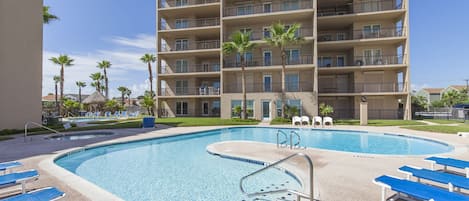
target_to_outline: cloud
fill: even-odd
[[[143,34],[139,34],[134,38],[123,37],[117,36],[111,37],[111,41],[116,44],[124,46],[133,47],[142,49],[153,50],[156,48],[156,39],[154,35]]]

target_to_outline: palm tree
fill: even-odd
[[[58,17],[54,15],[49,12],[50,7],[48,6],[43,6],[43,23],[45,24],[49,24],[49,22],[53,20],[57,20],[59,19]]]
[[[91,85],[92,86],[96,88],[96,91],[101,92],[101,80],[103,79],[103,75],[99,72],[96,73],[92,73],[90,76],[90,78],[95,82],[91,83]]]
[[[292,25],[287,28],[285,25],[280,23],[275,23],[270,26],[270,30],[271,36],[264,39],[267,43],[274,47],[276,47],[280,50],[281,54],[282,64],[282,73],[281,77],[282,87],[282,94],[281,98],[282,102],[281,111],[281,118],[285,117],[285,76],[287,56],[286,48],[288,45],[295,44],[299,43],[305,39],[297,35],[297,31],[300,29],[301,25],[297,23]]]
[[[242,119],[247,119],[247,114],[246,91],[245,68],[246,67],[245,54],[250,51],[254,48],[255,44],[251,42],[250,41],[251,32],[244,32],[236,31],[232,36],[232,41],[223,43],[223,52],[227,54],[232,54],[230,53],[236,52],[240,57],[241,66],[242,74],[242,92],[243,96],[242,105],[242,113],[243,111]]]
[[[125,92],[125,95],[127,95],[129,101],[129,105],[130,103],[132,91],[130,89],[126,89],[128,90]]]
[[[107,72],[106,69],[111,67],[111,62],[104,60],[100,62],[99,61],[97,67],[101,69],[103,69],[105,85],[105,96],[108,100],[109,99],[108,80]]]
[[[148,68],[150,84],[150,91],[152,95],[152,98],[155,94],[153,92],[153,79],[151,63],[154,63],[156,60],[156,56],[155,56],[152,54],[144,54],[140,59],[142,62],[148,64]]]
[[[59,83],[61,79],[60,76],[54,76],[53,79],[55,83],[55,102],[56,108],[58,112],[59,115],[60,113],[60,108],[58,100],[58,83]]]
[[[125,96],[127,92],[128,91],[130,90],[126,87],[122,86],[120,86],[119,88],[118,86],[118,91],[122,92],[121,93],[121,101],[123,107],[125,103]]]
[[[76,84],[77,85],[79,89],[79,94],[78,92],[79,96],[79,102],[81,105],[82,101],[82,98],[81,89],[85,87],[86,87],[86,83],[85,82],[77,81]]]
[[[60,101],[64,100],[63,99],[64,83],[64,67],[67,66],[72,66],[73,64],[74,59],[72,59],[66,55],[59,55],[59,57],[53,57],[48,60],[52,61],[55,65],[56,64],[61,66],[60,73],[60,79],[61,77],[60,84]]]

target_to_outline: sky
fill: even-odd
[[[43,95],[54,92],[54,83],[52,77],[59,74],[59,66],[52,64],[48,59],[64,53],[75,59],[75,66],[65,68],[65,93],[77,93],[76,81],[92,82],[88,75],[101,71],[96,66],[97,61],[108,60],[114,65],[108,70],[110,92],[111,96],[121,96],[116,87],[125,86],[131,89],[134,97],[140,95],[149,88],[147,66],[138,59],[145,53],[155,53],[156,11],[156,0],[45,0],[43,4],[51,6],[50,12],[56,15],[61,19],[44,26],[43,79]],[[413,89],[418,90],[424,87],[444,87],[455,84],[465,84],[464,79],[469,79],[469,37],[469,29],[467,25],[469,18],[469,0],[450,0],[451,3],[443,3],[439,0],[410,0],[410,37],[411,81]],[[82,92],[86,94],[92,93],[94,89],[88,85]]]

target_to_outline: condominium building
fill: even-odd
[[[297,108],[299,115],[313,116],[318,114],[318,104],[323,103],[334,106],[334,118],[358,118],[360,101],[363,96],[367,97],[369,117],[379,119],[410,119],[410,105],[408,0],[249,0],[243,1],[229,0],[158,0],[157,25],[158,29],[157,38],[158,64],[157,74],[158,96],[158,115],[171,117],[178,116],[220,116],[225,119],[237,116],[233,109],[242,104],[241,72],[240,57],[236,54],[224,54],[220,45],[230,40],[231,35],[236,31],[251,32],[251,39],[257,46],[245,55],[247,65],[245,78],[246,82],[248,115],[257,119],[271,119],[280,115],[282,90],[281,75],[282,66],[281,53],[278,48],[270,46],[263,39],[270,36],[269,25],[280,22],[288,26],[295,23],[300,23],[301,27],[297,34],[305,39],[302,43],[290,45],[287,49],[287,55],[285,81],[285,100],[287,105]]]

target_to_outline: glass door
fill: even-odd
[[[271,119],[270,110],[270,100],[262,100],[262,118],[265,120],[269,120]]]
[[[203,102],[202,103],[202,115],[204,116],[208,116],[209,114],[209,103],[205,101]]]
[[[272,64],[272,52],[270,51],[264,51],[264,66],[271,66]]]
[[[264,75],[263,80],[263,91],[266,92],[272,92],[272,76],[270,75]]]

